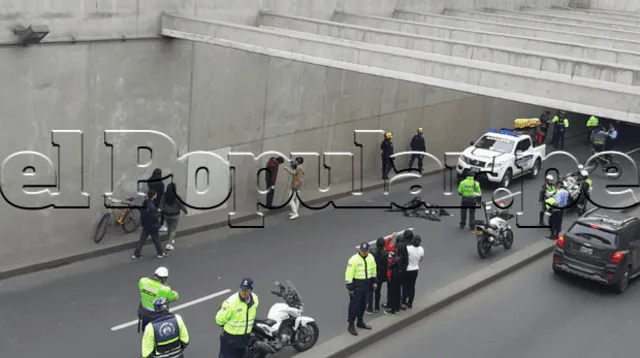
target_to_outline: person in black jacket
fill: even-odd
[[[392,271],[390,280],[388,284],[387,291],[388,295],[387,299],[388,309],[384,312],[385,314],[394,315],[402,308],[401,302],[402,296],[401,287],[406,283],[406,275],[408,264],[408,253],[406,243],[400,241],[396,246],[396,252],[392,261],[389,265]]]
[[[388,175],[391,170],[393,166],[393,160],[395,159],[390,157],[394,154],[394,147],[391,141],[392,135],[390,132],[385,133],[385,138],[382,142],[380,146],[381,151],[382,169],[382,179],[387,180],[389,179]]]
[[[416,136],[414,135],[411,141],[410,146],[411,151],[418,152],[426,152],[426,145],[425,140],[423,136],[423,128],[418,128]],[[409,168],[412,170],[414,161],[416,158],[418,162],[418,169],[421,173],[423,169],[423,161],[424,155],[416,154],[412,154],[410,158],[409,164]]]
[[[168,255],[164,252],[160,243],[159,232],[160,225],[159,220],[158,209],[155,205],[155,201],[158,195],[154,190],[149,190],[147,194],[147,199],[144,201],[143,206],[140,210],[141,212],[141,217],[142,231],[136,248],[132,257],[134,259],[142,258],[141,251],[149,235],[153,240],[159,259]]]
[[[387,273],[389,252],[384,248],[385,242],[385,238],[379,237],[376,242],[376,247],[372,254],[376,262],[377,272],[377,281],[378,283],[376,289],[372,291],[368,298],[366,313],[371,314],[376,313],[380,311],[381,289],[382,283],[387,282]]]
[[[161,208],[162,199],[165,192],[165,185],[163,182],[162,170],[159,168],[155,168],[152,174],[147,180],[147,185],[149,190],[154,190],[157,194],[156,199],[154,199],[154,204],[156,208]],[[159,230],[164,231],[168,230],[164,225],[164,213],[161,213],[160,226],[161,226]]]

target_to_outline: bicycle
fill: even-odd
[[[599,165],[604,174],[608,176],[614,177],[619,177],[622,173],[622,167],[619,162],[613,160],[612,156],[607,154],[608,155],[599,155],[592,159],[591,163],[586,163],[590,165],[584,168],[591,174]],[[597,154],[596,153],[595,149],[591,148],[591,155]]]
[[[125,207],[121,209],[107,208],[97,225],[94,232],[94,239],[95,243],[99,243],[104,237],[109,226],[120,226],[125,233],[132,233],[139,227],[140,221],[134,215],[134,208]],[[102,195],[105,198],[115,204],[120,204],[125,203],[130,207],[135,198],[134,197],[128,198],[124,201]]]

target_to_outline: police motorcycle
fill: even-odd
[[[513,230],[507,221],[515,217],[515,216],[509,213],[507,209],[502,207],[507,204],[504,200],[497,203],[490,203],[482,201],[482,203],[485,220],[475,220],[475,228],[472,232],[477,236],[477,252],[482,259],[487,258],[492,248],[496,246],[502,246],[508,251],[512,246],[514,238]]]
[[[309,350],[316,344],[319,337],[319,328],[313,317],[303,316],[304,306],[303,300],[293,284],[288,280],[283,284],[278,281],[274,281],[277,290],[271,290],[272,294],[282,299],[284,303],[276,303],[269,309],[267,319],[256,319],[249,339],[249,358],[263,358],[270,354],[275,354],[287,346],[291,346],[300,353]]]
[[[562,183],[562,187],[569,193],[569,201],[568,208],[574,208],[579,216],[581,216],[586,212],[588,200],[587,199],[587,195],[583,193],[583,188],[585,184],[581,178],[580,173],[571,173],[561,179]],[[589,191],[587,194],[590,194],[590,188]]]
[[[424,203],[426,207],[423,207],[423,202],[420,196],[416,196],[411,200],[401,206],[403,207],[394,207],[387,210],[387,211],[392,212],[402,212],[404,217],[412,217],[421,218],[432,221],[441,221],[440,217],[445,216],[454,216],[445,210],[434,205]]]

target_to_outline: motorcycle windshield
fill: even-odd
[[[286,289],[290,292],[292,300],[294,300],[301,304],[303,304],[304,303],[301,296],[296,288],[290,280],[286,280],[283,285]]]

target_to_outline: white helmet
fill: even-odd
[[[546,177],[547,178],[545,179],[550,181],[554,179],[555,178],[551,175],[547,175]]]
[[[581,171],[584,169],[584,165],[580,164],[578,166],[578,170]]]
[[[583,170],[580,172],[581,176],[586,177],[588,177],[588,172],[585,170]]]
[[[157,268],[154,274],[158,277],[161,278],[168,278],[169,272],[167,268],[163,267],[158,267],[160,268]]]

